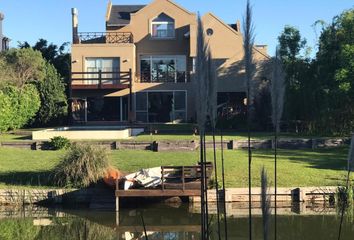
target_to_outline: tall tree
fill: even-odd
[[[69,86],[70,75],[71,69],[71,53],[67,52],[68,42],[64,43],[59,46],[52,43],[48,43],[48,41],[44,39],[40,39],[32,46],[27,42],[19,43],[19,48],[31,48],[38,51],[42,53],[43,58],[45,59],[54,66],[66,84],[66,86]],[[67,87],[66,91],[68,96],[69,92]]]
[[[46,63],[44,80],[37,83],[37,87],[39,92],[42,104],[37,114],[35,124],[38,125],[52,125],[63,124],[63,122],[66,118],[67,112],[67,99],[65,93],[65,86],[56,70],[52,64]]]
[[[354,124],[354,106],[351,104],[354,100],[354,35],[353,31],[354,27],[354,8],[344,12],[340,15],[334,18],[331,24],[323,27],[319,40],[319,49],[316,56],[316,60],[315,64],[319,85],[322,91],[321,103],[322,109],[318,122],[319,127],[325,127],[332,132],[343,133],[351,131]]]

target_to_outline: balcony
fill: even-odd
[[[74,44],[107,44],[105,43],[114,44],[120,44],[133,43],[133,34],[129,32],[79,32],[74,38]]]
[[[190,78],[189,74],[185,71],[167,71],[169,72],[163,71],[155,72],[145,71],[141,71],[140,78],[140,82],[143,83],[183,83],[190,82]]]
[[[89,71],[91,72],[72,72],[71,89],[75,90],[106,89],[126,89],[131,87],[132,75],[131,70],[127,72],[112,71],[108,72],[104,72],[100,70],[95,72]]]

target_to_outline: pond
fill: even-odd
[[[103,240],[108,239],[145,239],[142,220],[144,220],[147,235],[150,240],[160,239],[193,240],[200,239],[200,220],[199,207],[186,204],[169,205],[163,204],[157,204],[146,207],[122,209],[118,214],[112,211],[102,211],[83,209],[57,209],[37,207],[31,207],[16,209],[8,207],[0,207],[0,240],[18,239],[22,240],[87,239]],[[341,217],[336,208],[300,206],[289,205],[279,209],[277,220],[278,224],[277,239],[302,240],[319,239],[323,240],[338,239],[338,235]],[[242,206],[233,204],[227,204],[228,218],[229,239],[248,239],[248,210]],[[252,224],[253,239],[263,239],[263,227],[260,209],[252,209],[254,214]],[[341,235],[342,240],[353,239],[354,233],[353,214],[344,216]],[[215,214],[210,214],[213,239],[216,239],[216,218]],[[273,215],[270,224],[270,239],[274,239]],[[214,212],[215,208],[211,206],[210,211]]]

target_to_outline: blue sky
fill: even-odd
[[[33,43],[41,37],[57,44],[60,44],[71,40],[71,7],[75,7],[79,9],[79,31],[104,31],[106,7],[108,0],[0,0],[0,11],[5,14],[4,29],[4,33],[12,39],[11,47],[16,47],[18,41],[26,41]],[[269,54],[273,55],[274,50],[277,43],[277,37],[285,25],[292,25],[298,27],[310,46],[315,47],[316,34],[311,26],[316,20],[323,20],[329,23],[334,16],[346,9],[354,7],[353,0],[251,0],[254,11],[254,21],[256,29],[256,44],[269,44]],[[198,11],[202,14],[208,12],[212,12],[228,23],[235,23],[237,19],[241,20],[245,9],[246,0],[175,0],[175,2],[194,12]],[[151,1],[146,0],[113,0],[113,4],[146,4]]]

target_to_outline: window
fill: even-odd
[[[186,91],[148,91],[144,92],[139,92],[135,94],[136,120],[139,122],[159,123],[174,122],[185,122],[187,117],[186,112],[187,112]]]
[[[168,56],[141,56],[141,81],[144,82],[187,82],[186,67],[186,56]]]
[[[163,13],[162,12],[159,16],[152,20],[151,25],[151,34],[152,38],[160,39],[173,38],[175,37],[175,24],[174,19],[173,19],[165,14]]]
[[[92,74],[87,74],[86,77],[89,80],[86,80],[86,84],[97,84],[98,82],[99,76],[98,72],[101,71],[102,73],[101,78],[105,80],[102,80],[102,84],[113,84],[113,80],[115,80],[119,79],[120,63],[120,59],[118,58],[86,58],[85,64],[86,70],[88,73],[92,72]]]

